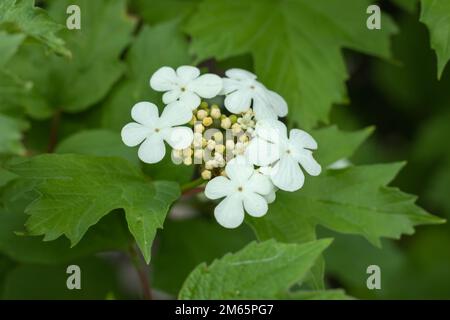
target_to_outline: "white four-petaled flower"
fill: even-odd
[[[165,66],[157,70],[152,76],[150,80],[150,85],[154,90],[164,92],[163,101],[166,104],[171,103],[178,100],[191,109],[197,108],[200,104],[202,98],[213,98],[222,90],[222,80],[219,76],[212,74],[206,74],[200,75],[200,71],[198,68],[191,66],[181,66],[176,69],[176,71],[172,68]]]
[[[247,111],[251,106],[255,114],[255,119],[260,120],[266,118],[275,119],[286,116],[288,110],[286,101],[278,94],[276,92],[269,90],[262,84],[256,80],[257,76],[245,70],[239,69],[231,69],[225,72],[227,78],[223,78],[223,85],[222,94],[226,95],[224,103],[225,107],[231,112],[237,114]]]
[[[215,177],[207,183],[205,190],[205,195],[210,199],[217,199],[225,197],[214,210],[214,214],[217,221],[223,226],[227,228],[236,228],[244,221],[244,209],[250,216],[259,217],[265,215],[268,209],[268,204],[265,196],[270,194],[273,189],[273,187],[269,179],[255,170],[253,166],[244,160],[242,156],[233,159],[226,165],[225,170],[227,177],[221,176]]]
[[[149,102],[139,102],[132,107],[131,114],[132,118],[137,122],[131,122],[124,126],[121,132],[123,142],[128,146],[132,147],[141,144],[138,151],[138,156],[143,162],[150,163],[156,163],[163,159],[165,154],[165,140],[173,149],[182,149],[187,147],[192,143],[193,137],[193,130],[187,127],[179,126],[190,121],[192,117],[192,111],[177,101],[166,106],[160,117],[157,106]]]
[[[301,188],[304,182],[304,175],[299,165],[300,164],[308,174],[315,176],[319,175],[321,171],[321,167],[313,157],[311,150],[317,149],[317,144],[313,137],[304,131],[297,129],[292,129],[288,138],[286,127],[281,121],[266,119],[258,122],[255,129],[255,136],[251,141],[246,150],[246,155],[249,161],[257,166],[261,166],[260,171],[270,177],[274,185],[280,189],[287,191],[295,191]]]

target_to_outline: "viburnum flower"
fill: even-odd
[[[217,221],[223,226],[227,228],[236,228],[244,221],[244,209],[250,216],[259,217],[265,215],[268,209],[268,204],[265,196],[269,195],[273,189],[270,180],[265,176],[256,171],[252,165],[245,161],[244,157],[237,157],[228,162],[225,168],[226,177],[222,176],[215,177],[207,183],[205,190],[205,197],[213,200],[225,197],[214,210],[214,214]]]
[[[286,116],[288,110],[286,101],[277,93],[268,89],[262,84],[256,80],[257,76],[250,72],[240,69],[231,69],[225,72],[227,78],[223,78],[223,85],[222,94],[226,95],[224,103],[225,107],[231,112],[237,114],[246,112],[251,106],[255,114],[255,118],[258,120],[266,118],[277,119],[277,118]]]
[[[229,69],[224,79],[212,74],[200,75],[199,69],[191,66],[181,66],[175,69],[165,66],[156,71],[150,79],[150,86],[155,90],[164,92],[163,97],[164,107],[160,116],[155,104],[148,102],[140,102],[133,106],[131,113],[134,122],[126,124],[121,133],[122,139],[127,146],[136,146],[140,144],[138,155],[141,160],[147,163],[156,163],[164,158],[166,150],[165,141],[171,146],[171,159],[175,164],[188,166],[196,165],[198,178],[190,182],[182,188],[187,195],[192,191],[203,190],[202,185],[206,184],[204,191],[206,197],[212,200],[222,199],[213,212],[219,224],[227,228],[235,228],[242,224],[246,212],[252,217],[263,217],[268,211],[268,206],[276,200],[276,192],[280,189],[286,191],[296,191],[303,186],[305,177],[302,168],[311,175],[319,175],[322,169],[312,156],[312,150],[317,149],[317,143],[307,132],[293,128],[288,136],[287,127],[277,118],[286,116],[288,111],[286,101],[279,95],[256,80],[256,75],[241,69]]]
[[[165,66],[157,70],[152,76],[150,80],[150,86],[157,91],[165,92],[162,99],[165,104],[171,103],[178,100],[192,110],[199,106],[202,98],[213,98],[222,90],[222,79],[218,76],[214,74],[205,74],[200,76],[200,71],[198,68],[191,66],[181,66],[176,69],[176,71],[172,68]]]
[[[123,142],[128,146],[132,147],[141,144],[138,151],[138,156],[143,162],[150,163],[156,163],[163,159],[166,153],[164,140],[174,149],[182,149],[187,147],[192,143],[193,137],[193,131],[187,127],[179,126],[190,121],[192,117],[192,111],[179,102],[174,102],[166,106],[160,117],[157,106],[149,102],[139,102],[132,107],[131,114],[132,118],[137,122],[131,122],[124,126],[121,132]]]
[[[312,150],[317,149],[317,144],[313,137],[304,131],[297,129],[292,129],[288,138],[286,126],[281,122],[277,120],[266,119],[258,122],[255,128],[255,136],[251,141],[246,150],[246,155],[250,162],[258,166],[261,166],[260,171],[270,177],[273,184],[281,190],[290,191],[295,191],[301,188],[304,183],[304,175],[299,165],[309,174],[313,176],[319,175],[321,171],[321,167],[313,157]]]

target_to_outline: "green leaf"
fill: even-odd
[[[10,34],[0,30],[0,67],[3,67],[6,63],[16,52],[19,46],[22,42],[25,37],[24,35],[20,34]]]
[[[351,157],[356,150],[368,137],[373,131],[373,126],[359,131],[349,132],[339,130],[336,126],[332,126],[310,131],[312,135],[316,140],[319,147],[314,156],[323,167],[330,165],[339,160]]]
[[[382,248],[374,247],[364,239],[320,229],[319,233],[321,237],[334,237],[333,245],[323,254],[327,265],[327,275],[342,284],[353,296],[363,299],[372,299],[379,298],[384,299],[395,298],[399,298],[403,296],[394,297],[391,293],[400,291],[395,288],[399,286],[398,279],[404,270],[410,263],[407,259],[405,252],[398,247],[396,242],[382,239]],[[368,276],[367,271],[367,267],[374,264],[378,265],[382,271],[382,290],[369,290],[366,283]]]
[[[64,27],[52,21],[45,11],[40,8],[34,6],[34,0],[3,0],[0,4],[0,27],[11,29],[14,31],[22,33],[29,37],[30,37],[45,45],[50,49],[59,54],[66,56],[70,56],[70,51],[66,48],[62,39],[56,36],[56,33]]]
[[[5,169],[0,167],[0,187],[2,187],[9,183],[9,182],[13,180],[18,176],[13,173]]]
[[[130,243],[130,237],[123,216],[118,213],[108,215],[101,219],[94,227],[89,230],[77,246],[70,248],[70,242],[65,238],[60,238],[54,241],[44,243],[40,237],[27,236],[24,225],[29,216],[25,212],[25,208],[40,195],[32,191],[35,185],[26,180],[17,179],[6,187],[2,192],[0,212],[0,251],[14,260],[23,263],[55,264],[67,262],[79,258],[95,253],[99,252],[115,250],[127,250]],[[110,237],[112,233],[115,237]]]
[[[330,240],[320,240],[304,244],[283,244],[271,240],[260,243],[253,242],[234,254],[228,254],[208,266],[204,263],[197,266],[187,278],[179,294],[179,299],[274,299],[281,294],[286,293],[292,285],[302,280],[317,258],[331,242]]]
[[[7,116],[0,114],[0,154],[3,153],[21,155],[25,155],[25,149],[22,144],[22,132],[28,128],[28,123],[23,120]]]
[[[255,238],[254,237],[251,230],[243,228],[232,230],[225,229],[219,225],[214,221],[207,221],[200,219],[191,219],[193,220],[174,221],[166,220],[166,221],[158,239],[158,246],[156,250],[152,264],[154,272],[153,286],[166,292],[176,295],[188,274],[199,264],[203,262],[210,262],[229,252],[237,251]]]
[[[341,51],[343,47],[385,58],[389,57],[389,36],[397,30],[388,17],[382,16],[382,29],[374,31],[366,28],[366,10],[371,1],[367,0],[283,0],[279,1],[259,0],[228,1],[224,0],[206,0],[201,3],[197,11],[188,22],[186,30],[192,37],[191,49],[199,61],[213,57],[220,60],[245,53],[253,54],[256,73],[261,81],[269,88],[281,94],[287,101],[290,107],[290,120],[299,123],[304,127],[310,128],[320,121],[326,122],[332,104],[346,101],[345,81],[348,77]]]
[[[57,56],[48,56],[38,47],[34,45],[23,45],[17,54],[8,65],[11,71],[33,83],[33,93],[47,103],[46,109],[41,108],[39,112],[28,112],[32,116],[38,118],[50,117],[53,111],[58,109],[73,113],[83,111],[101,100],[123,73],[124,69],[120,56],[130,40],[134,22],[126,16],[125,0],[116,1],[100,0],[96,1],[80,0],[76,1],[68,0],[60,1],[53,1],[49,7],[49,13],[58,21],[64,23],[67,18],[66,9],[69,5],[74,4],[80,6],[82,18],[80,30],[65,30],[62,34],[72,52],[73,57],[68,59]],[[27,110],[33,109],[33,101],[27,101]]]
[[[442,219],[431,215],[419,207],[415,205],[416,197],[406,194],[395,188],[386,186],[395,176],[404,164],[398,163],[352,167],[342,170],[329,170],[316,177],[311,177],[307,179],[303,188],[296,192],[278,192],[276,201],[269,206],[269,212],[262,218],[249,218],[248,220],[261,240],[272,238],[285,242],[303,242],[312,240],[316,238],[315,229],[318,224],[339,232],[362,235],[373,244],[379,246],[381,237],[385,237],[398,239],[403,234],[414,234],[414,226],[424,224],[444,223]]]
[[[137,156],[137,151],[124,145],[119,134],[108,130],[98,129],[92,129],[94,130],[89,130],[77,132],[61,142],[57,147],[55,151],[57,153],[63,154],[68,153],[74,153],[101,156],[109,156],[120,157],[128,160],[129,162],[138,166],[140,162]]]
[[[177,22],[172,21],[153,27],[144,26],[140,32],[126,56],[126,61],[127,71],[124,78],[116,87],[103,106],[103,115],[102,113],[103,126],[111,129],[120,130],[126,123],[131,121],[130,114],[132,106],[136,103],[142,101],[150,101],[162,107],[161,95],[153,90],[149,86],[149,80],[152,74],[162,66],[169,66],[176,67],[183,64],[189,64],[191,60],[187,53],[187,41],[179,31]]]
[[[421,8],[420,21],[427,25],[430,33],[430,38],[431,46],[436,52],[438,62],[437,64],[438,78],[441,78],[442,74],[447,63],[450,58],[450,1],[421,0]]]
[[[69,275],[66,272],[68,265],[52,266],[33,265],[31,264],[17,266],[7,274],[1,299],[29,299],[33,300],[40,299],[60,300],[87,299],[105,299],[107,295],[116,290],[117,284],[117,278],[114,271],[107,263],[96,258],[73,261],[72,263],[79,266],[81,271],[81,290],[69,290],[66,285],[67,279]]]
[[[283,299],[300,300],[345,300],[352,299],[342,290],[321,290],[319,291],[300,291],[292,292],[282,297]]]
[[[31,235],[45,235],[44,240],[54,240],[64,234],[71,240],[72,246],[76,245],[90,227],[94,225],[104,216],[115,209],[124,208],[129,228],[137,242],[147,262],[151,259],[151,247],[157,228],[161,228],[170,205],[179,195],[179,188],[175,183],[161,181],[149,182],[137,168],[124,159],[116,158],[98,157],[83,155],[59,155],[53,154],[38,156],[11,166],[10,170],[25,179],[37,183],[36,191],[40,193],[41,197],[32,203],[26,210],[31,216],[25,225]]]

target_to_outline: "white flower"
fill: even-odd
[[[206,197],[213,200],[225,197],[214,210],[215,217],[219,224],[227,228],[236,228],[244,221],[244,209],[250,215],[256,217],[260,217],[266,214],[268,207],[267,201],[264,196],[269,194],[273,188],[269,179],[265,176],[257,172],[252,165],[247,162],[241,157],[233,158],[226,166],[225,171],[228,177],[219,176],[209,181],[205,189],[205,193]]]
[[[157,91],[165,92],[162,99],[165,104],[168,104],[178,100],[191,109],[197,108],[200,104],[202,98],[213,98],[222,90],[222,80],[219,76],[212,74],[205,74],[200,76],[200,71],[198,68],[190,66],[181,66],[176,69],[176,71],[172,68],[165,66],[157,70],[152,76],[150,80],[150,86]]]
[[[138,156],[143,162],[150,163],[156,163],[163,159],[165,155],[165,140],[173,149],[182,149],[186,148],[192,143],[193,137],[193,133],[191,129],[187,127],[180,127],[178,126],[189,122],[192,117],[192,111],[178,102],[167,105],[159,117],[157,106],[149,102],[139,102],[132,107],[131,115],[136,122],[129,123],[123,127],[121,134],[123,142],[128,146],[132,147],[141,144],[138,151]]]
[[[319,175],[321,171],[321,167],[313,157],[311,150],[317,149],[317,143],[309,134],[304,131],[297,129],[292,129],[288,139],[286,126],[281,121],[265,119],[258,122],[255,129],[255,136],[249,144],[246,150],[246,155],[250,162],[258,166],[264,167],[259,170],[269,176],[274,185],[280,189],[287,191],[295,191],[301,188],[304,182],[304,175],[299,165],[300,164],[308,174],[315,176]]]
[[[222,94],[226,95],[224,103],[225,107],[231,112],[237,114],[244,112],[246,112],[251,106],[255,114],[255,119],[260,120],[266,118],[275,119],[286,116],[288,111],[287,104],[285,100],[280,95],[273,91],[269,90],[262,84],[256,80],[256,75],[245,70],[239,69],[230,69],[225,73],[228,78],[224,78]]]

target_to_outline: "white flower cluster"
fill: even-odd
[[[218,222],[226,228],[237,228],[244,220],[245,212],[254,217],[261,217],[267,213],[269,203],[275,201],[275,194],[278,189],[291,192],[300,189],[304,183],[304,175],[301,167],[309,174],[315,176],[320,174],[321,168],[312,156],[312,151],[317,149],[317,143],[307,132],[297,129],[287,130],[286,125],[277,118],[287,116],[288,108],[283,98],[260,83],[255,75],[245,70],[233,69],[227,70],[225,79],[213,74],[201,74],[198,68],[190,66],[181,66],[175,70],[169,67],[162,67],[154,73],[150,80],[150,85],[154,90],[164,92],[162,100],[166,105],[159,116],[158,108],[150,102],[139,102],[132,108],[131,115],[134,121],[124,126],[121,133],[123,142],[128,146],[139,146],[138,157],[146,163],[157,163],[165,157],[165,141],[173,148],[172,159],[176,158],[185,165],[200,164],[196,160],[205,161],[201,175],[207,181],[204,194],[210,199],[223,199],[215,209],[214,214]],[[216,103],[210,107],[204,99],[217,99],[224,95],[222,110]],[[209,138],[205,138],[205,129],[217,130]],[[208,159],[205,155],[207,151],[214,152],[213,156]]]

